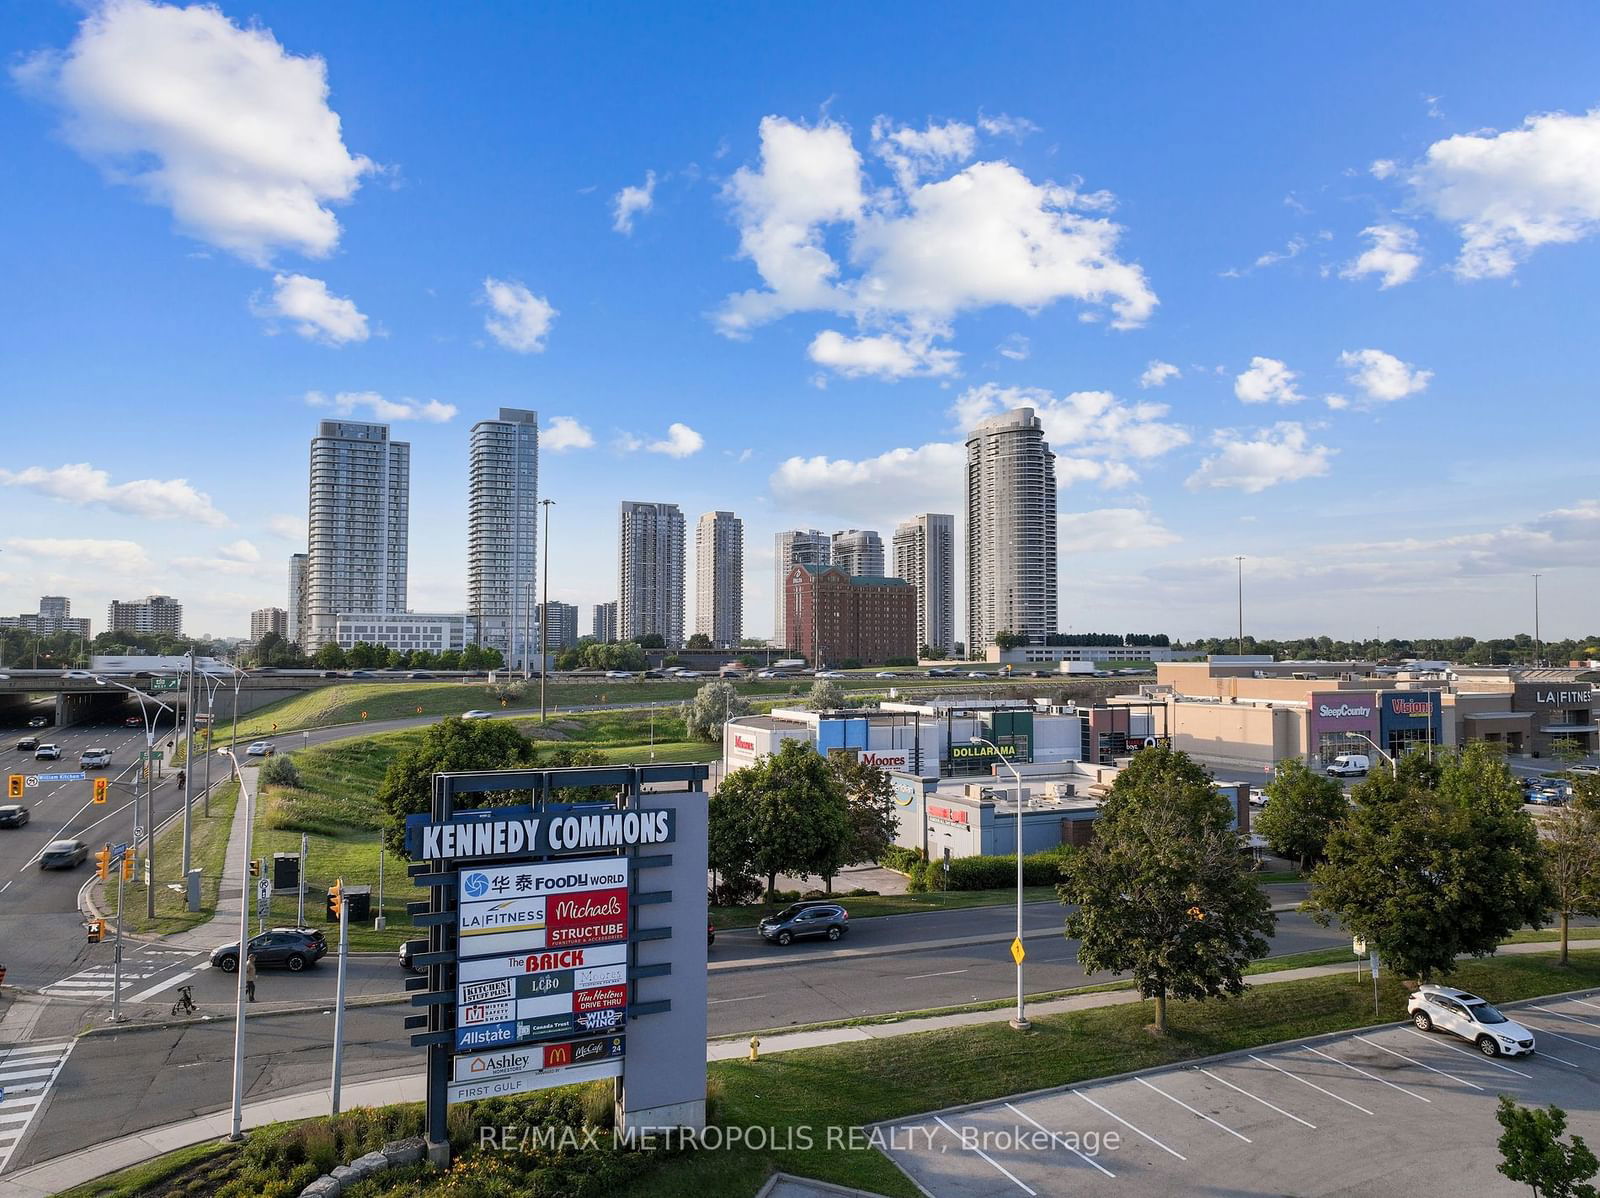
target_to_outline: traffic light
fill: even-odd
[[[96,851],[96,875],[101,880],[109,879],[111,854],[109,846]]]
[[[24,774],[9,774],[8,779],[8,797],[14,799],[22,798],[24,794],[25,780]]]
[[[251,858],[249,862],[249,872],[251,877],[259,877],[261,872],[261,859]]]
[[[122,877],[124,881],[134,879],[135,862],[132,853],[128,852],[123,855],[121,863],[122,865]]]
[[[107,802],[109,785],[109,779],[103,776],[95,778],[93,784],[93,804],[103,804]]]
[[[326,921],[331,922],[338,922],[340,918],[340,905],[342,898],[342,878],[333,882],[329,888],[326,899]]]
[[[106,920],[99,918],[88,920],[87,931],[87,943],[101,943],[105,934]]]

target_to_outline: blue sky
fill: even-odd
[[[1078,630],[1224,632],[1234,624],[1233,554],[1246,554],[1246,624],[1260,635],[1497,634],[1532,629],[1531,572],[1541,571],[1545,634],[1588,633],[1600,546],[1600,488],[1593,467],[1600,227],[1600,12],[1579,4],[1545,6],[1538,22],[1489,4],[1453,6],[1448,19],[1389,4],[1308,13],[1300,6],[749,6],[265,5],[185,9],[131,1],[108,6],[14,5],[0,37],[4,52],[0,376],[9,450],[0,466],[0,612],[32,610],[39,593],[65,593],[101,627],[106,599],[165,590],[188,604],[188,631],[242,635],[252,607],[284,603],[285,562],[302,535],[307,440],[326,414],[387,412],[413,448],[412,607],[463,607],[466,431],[503,405],[538,409],[546,429],[543,490],[554,499],[551,596],[586,605],[614,597],[616,501],[639,498],[746,518],[746,631],[771,630],[771,533],[792,526],[880,528],[920,510],[960,512],[962,424],[1000,406],[1034,403],[1061,457],[1061,622]]]

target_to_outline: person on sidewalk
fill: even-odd
[[[257,970],[255,953],[251,953],[247,956],[245,972],[247,1001],[252,1002],[256,1001],[256,976]]]

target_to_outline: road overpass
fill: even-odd
[[[113,720],[139,711],[139,700],[124,687],[130,687],[181,712],[186,707],[188,678],[182,674],[154,675],[146,671],[131,673],[104,672],[98,676],[106,679],[104,686],[85,671],[41,671],[8,669],[0,672],[0,723],[14,723],[32,707],[53,698],[55,726],[64,727],[88,721]],[[272,674],[245,676],[239,680],[238,711],[242,714],[309,690],[349,683],[351,678]],[[223,678],[212,701],[217,712],[233,714],[233,679]],[[204,705],[206,677],[197,680],[199,702]]]

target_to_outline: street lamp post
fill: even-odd
[[[973,736],[970,743],[988,746],[1012,774],[1016,785],[1015,805],[1016,909],[1015,943],[1020,947],[1023,941],[1023,897],[1022,784],[1021,775],[993,742],[981,737]],[[1014,956],[1016,963],[1016,1012],[1009,1025],[1019,1031],[1027,1031],[1032,1027],[1025,1014],[1025,1007],[1022,953],[1016,952]]]
[[[1242,564],[1245,559],[1242,554],[1235,557],[1238,573],[1238,634],[1237,643],[1239,656],[1243,656],[1242,592]]]
[[[1357,732],[1352,732],[1347,734],[1359,738],[1367,743],[1385,760],[1391,765],[1392,775],[1397,781],[1398,776],[1397,759],[1392,755],[1383,750],[1370,736]]]
[[[540,720],[542,724],[547,722],[546,705],[547,649],[549,615],[548,600],[549,509],[556,501],[546,498],[539,501],[544,510],[543,562],[542,575],[543,598],[540,615],[541,636],[540,641]]]
[[[227,752],[239,784],[240,794],[245,804],[246,835],[242,838],[240,863],[241,891],[238,954],[235,972],[236,978],[232,1122],[228,1140],[236,1142],[243,1139],[242,1116],[246,978],[249,939],[248,924],[250,905],[250,873],[249,864],[253,824],[253,797],[248,792],[236,754],[231,748]]]
[[[1540,595],[1539,588],[1542,575],[1535,572],[1532,576],[1534,584],[1534,620],[1536,651],[1536,664],[1542,664],[1542,642],[1540,632]]]
[[[145,873],[147,918],[154,919],[155,871],[155,832],[153,814],[153,792],[151,784],[155,735],[153,719],[146,706],[146,695],[136,688],[95,674],[94,681],[101,686],[114,686],[134,695],[138,701],[145,728],[146,748],[142,771],[145,796]],[[167,711],[176,717],[175,711],[165,703],[148,696],[158,709]]]

